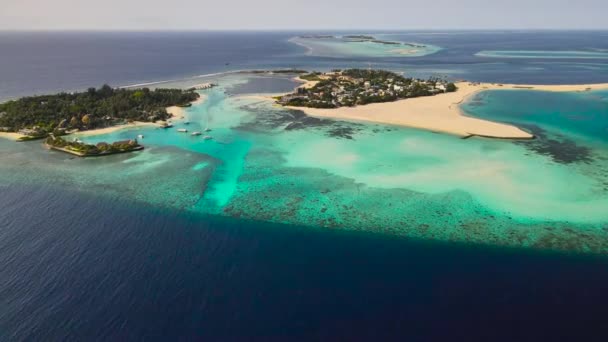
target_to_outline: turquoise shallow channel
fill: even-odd
[[[233,91],[247,82],[245,75],[219,78],[220,86],[203,92],[206,100],[185,110],[185,122],[177,121],[174,129],[150,127],[120,130],[109,134],[80,137],[87,142],[111,141],[144,135],[145,151],[101,158],[77,158],[42,149],[39,142],[16,143],[0,139],[0,176],[5,180],[32,185],[50,182],[76,190],[113,198],[128,199],[158,207],[168,207],[193,212],[309,226],[313,228],[362,230],[417,238],[469,243],[596,253],[608,253],[608,92],[554,93],[522,90],[482,92],[462,106],[467,115],[515,124],[534,133],[539,138],[530,142],[474,138],[466,139],[419,130],[375,124],[363,124],[311,118],[298,111],[281,109],[260,96],[234,95]],[[212,141],[177,132],[182,126],[191,132],[211,128]]]

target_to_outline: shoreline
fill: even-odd
[[[91,136],[95,135],[106,134],[126,129],[138,128],[159,127],[158,122],[163,122],[165,121],[149,122],[133,121],[135,122],[130,123],[97,129],[92,130],[80,131],[75,132],[69,135],[76,134],[82,136]],[[166,111],[171,114],[171,120],[181,120],[185,113],[185,109],[202,103],[206,100],[207,96],[199,93],[200,97],[196,100],[190,103],[192,105],[187,107],[174,106],[166,107]]]
[[[157,124],[150,122],[133,121],[135,122],[107,127],[90,130],[80,131],[76,131],[67,135],[90,136],[111,133],[125,129],[134,128],[144,128],[154,126],[158,126]]]
[[[207,100],[207,96],[208,95],[199,93],[199,98],[196,100],[190,103],[190,106],[185,107],[175,106],[166,107],[166,111],[172,116],[171,120],[181,120],[185,115],[186,109],[203,103]]]
[[[480,92],[488,90],[530,90],[564,92],[581,92],[595,90],[608,89],[608,83],[598,84],[568,85],[528,85],[485,83],[457,82],[458,91],[451,93],[445,93],[432,96],[413,98],[381,103],[374,103],[361,106],[333,108],[328,109],[290,106],[281,106],[285,108],[299,110],[310,116],[350,121],[370,122],[408,127],[456,135],[462,137],[478,136],[488,138],[511,139],[534,139],[533,135],[515,126],[476,118],[467,116],[459,105]]]
[[[90,130],[77,131],[67,134],[69,136],[80,136],[84,137],[111,133],[125,129],[143,128],[154,127],[159,127],[158,122],[151,122],[133,121],[135,122]],[[172,120],[181,120],[185,113],[185,109],[190,107],[171,106],[166,108],[167,112],[172,115]],[[17,142],[21,138],[26,136],[16,132],[0,132],[0,138],[11,140]],[[206,95],[199,93],[200,97],[191,103],[191,107],[202,103],[207,99]]]
[[[291,79],[296,82],[303,83],[294,89],[296,89],[300,88],[309,89],[315,86],[320,81],[307,80],[303,79],[299,76],[297,76]]]
[[[48,143],[44,143],[45,148],[58,151],[79,157],[83,158],[92,157],[100,157],[126,153],[140,151],[146,147],[140,145],[140,146],[135,147],[128,150],[124,150],[107,153],[93,154],[87,154],[83,152],[76,151],[66,148],[49,145]]]
[[[0,138],[15,141],[17,141],[21,138],[26,136],[19,133],[13,132],[0,132]]]

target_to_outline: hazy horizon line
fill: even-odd
[[[256,28],[214,29],[196,28],[198,29],[131,29],[127,28],[111,29],[95,29],[91,28],[75,29],[62,29],[56,28],[42,29],[38,28],[28,29],[19,28],[15,29],[7,28],[0,28],[0,32],[143,32],[239,32],[443,32],[447,31],[458,32],[483,32],[528,31],[608,31],[608,27],[605,28],[358,28],[354,29],[334,28],[316,28],[312,29],[300,28],[291,28],[287,29],[277,28],[266,29]]]

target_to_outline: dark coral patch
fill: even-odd
[[[537,138],[533,140],[517,141],[514,143],[524,146],[535,153],[551,157],[555,162],[564,164],[577,163],[589,163],[593,162],[591,149],[585,146],[579,145],[574,141],[560,134],[552,134],[535,125],[520,125],[519,126],[524,128],[531,132]]]

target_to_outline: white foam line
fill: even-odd
[[[163,80],[159,81],[154,81],[142,83],[120,86],[117,88],[130,88],[146,86],[166,83],[183,81],[209,77],[219,76],[232,74],[245,73],[249,71],[253,71],[254,69],[248,70],[245,69],[241,70],[237,70],[207,74],[203,74],[195,76],[176,79]]]

